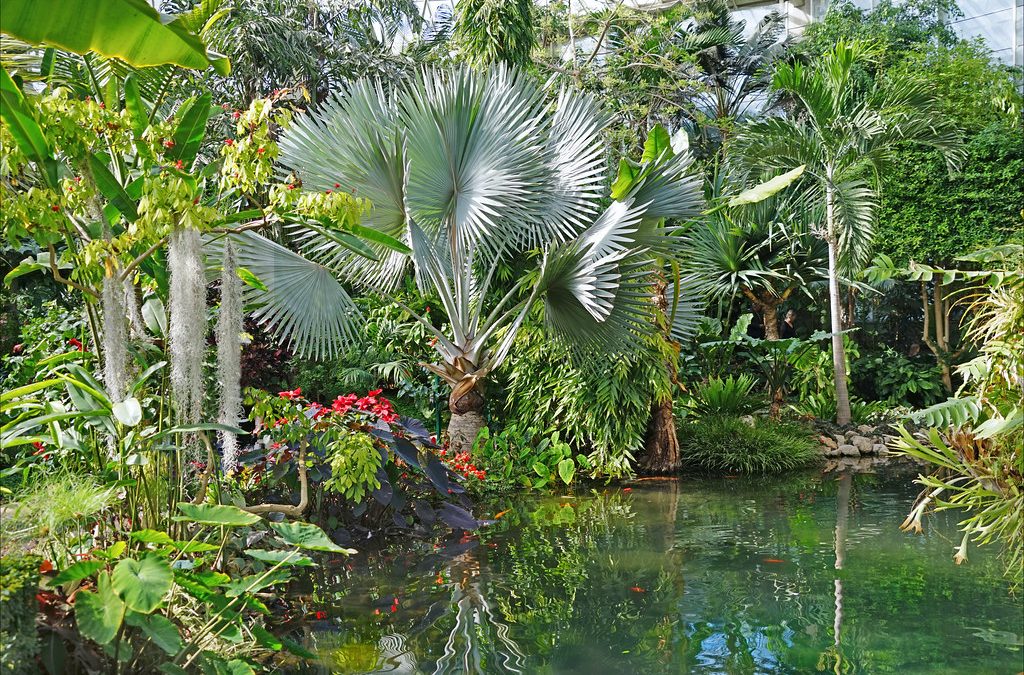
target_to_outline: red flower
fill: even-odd
[[[164,147],[170,149],[168,148],[172,148],[175,146],[175,142],[172,140],[167,140],[163,142]]]
[[[297,398],[301,397],[301,387],[288,391],[282,391],[278,393],[278,397],[284,398],[288,400],[293,400]]]
[[[334,188],[340,188],[340,183],[334,183]]]
[[[329,195],[333,192],[329,189],[325,191],[325,194]]]
[[[23,344],[19,343],[14,345],[11,350],[13,354],[20,354],[23,350]]]
[[[226,102],[221,104],[222,109],[227,110],[230,108],[229,104]]]
[[[61,211],[60,210],[60,206],[55,204],[51,206],[51,210],[55,212]]]
[[[232,117],[236,120],[240,118],[241,114],[241,112],[237,110],[232,113]]]
[[[68,344],[74,348],[79,351],[84,351],[83,344],[76,338],[72,338],[68,340]]]
[[[224,141],[227,146],[233,146],[234,142],[234,140],[230,138],[229,138]]]
[[[257,153],[261,155],[265,153],[265,149],[261,147],[259,149],[258,147]]]
[[[295,189],[296,186],[294,184],[290,184],[287,186],[289,190],[291,190]]]
[[[315,612],[315,618],[319,620],[322,620],[327,618],[327,613],[324,611],[320,610]]]
[[[43,560],[40,565],[39,572],[42,573],[47,573],[53,571],[54,567],[52,562],[48,560]]]
[[[179,159],[180,160],[176,160],[175,164],[175,168],[179,170],[183,170],[183,161]]]
[[[368,396],[373,397],[378,396],[381,392],[382,394],[382,389],[377,389],[368,392]]]

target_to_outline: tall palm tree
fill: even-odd
[[[839,275],[841,260],[853,270],[865,264],[869,252],[880,176],[900,143],[919,143],[939,149],[953,168],[962,156],[960,134],[945,119],[933,97],[922,83],[903,75],[865,82],[855,77],[858,67],[876,58],[874,46],[860,42],[838,42],[834,49],[807,66],[798,63],[781,65],[775,70],[772,88],[794,108],[788,117],[771,117],[747,125],[737,137],[734,148],[740,162],[757,173],[806,165],[804,184],[807,197],[823,205],[825,218],[820,234],[828,246],[829,294],[838,424],[848,424],[851,418],[842,333]]]
[[[396,288],[410,267],[421,290],[437,294],[450,323],[446,333],[406,307],[433,336],[438,362],[424,365],[451,386],[449,439],[456,449],[471,446],[484,422],[485,381],[505,359],[530,308],[542,302],[548,329],[575,346],[612,352],[626,348],[637,331],[653,330],[651,288],[655,256],[678,245],[676,229],[661,225],[665,218],[683,220],[698,214],[702,200],[697,179],[689,174],[690,155],[649,158],[627,193],[599,212],[606,171],[601,132],[607,120],[588,95],[564,91],[552,102],[533,81],[501,65],[484,72],[426,70],[414,80],[390,88],[380,81],[362,80],[312,113],[298,117],[280,138],[280,160],[294,172],[302,189],[320,191],[346,190],[373,203],[358,231],[371,241],[375,260],[355,253],[349,243],[319,223],[299,233],[302,256],[257,235],[238,236],[238,260],[266,286],[258,314],[302,350],[329,355],[355,336],[358,314],[336,277],[386,293]],[[533,272],[520,277],[502,297],[490,292],[497,268],[510,260],[526,260],[531,251],[539,251]]]

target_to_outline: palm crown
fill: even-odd
[[[411,267],[421,291],[436,293],[448,317],[451,333],[445,334],[417,315],[434,335],[440,363],[423,364],[453,386],[450,404],[455,415],[478,410],[483,401],[479,383],[504,360],[531,306],[543,301],[546,322],[553,333],[575,344],[614,349],[650,324],[650,274],[657,256],[677,245],[676,229],[665,226],[665,219],[691,218],[700,211],[699,181],[688,174],[690,155],[665,152],[645,160],[627,192],[602,211],[599,207],[607,172],[600,134],[607,120],[588,95],[562,91],[553,102],[540,87],[513,70],[498,66],[484,72],[425,70],[413,81],[393,89],[378,81],[363,80],[313,113],[299,117],[280,139],[281,161],[296,173],[306,190],[346,190],[373,203],[360,226],[375,256],[360,255],[342,239],[321,228],[304,229],[298,234],[304,258],[255,235],[248,235],[238,258],[266,284],[264,318],[301,348],[329,355],[354,335],[355,309],[340,283],[323,275],[328,271],[354,283],[385,292],[393,290]],[[538,273],[523,276],[498,300],[488,296],[497,266],[539,249]],[[275,288],[273,272],[286,264],[293,266],[293,277]]]

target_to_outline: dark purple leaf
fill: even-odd
[[[447,495],[450,488],[450,484],[448,478],[448,469],[442,462],[435,457],[430,457],[424,470],[430,480],[441,494]]]
[[[393,494],[393,489],[383,469],[379,469],[377,473],[377,478],[381,486],[373,491],[373,496],[375,500],[383,506],[388,506],[391,502]]]
[[[470,512],[463,508],[450,503],[442,503],[437,512],[439,517],[447,524],[451,527],[467,530],[472,530],[477,528],[479,524],[477,520]]]
[[[402,438],[396,438],[394,442],[393,447],[395,454],[412,467],[419,469],[421,468],[418,458],[418,452],[415,446],[407,440]]]
[[[432,525],[436,520],[436,514],[434,509],[427,503],[423,501],[418,500],[413,503],[413,509],[420,521],[427,525]]]
[[[395,525],[401,528],[407,528],[409,524],[408,521],[404,515],[398,512],[393,512],[393,521]]]
[[[430,434],[423,422],[418,419],[409,417],[402,417],[400,420],[401,423],[409,433],[411,435],[418,438],[429,439]]]

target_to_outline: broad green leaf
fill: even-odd
[[[219,546],[203,542],[193,541],[188,541],[180,540],[173,543],[175,549],[184,553],[199,553],[217,550]]]
[[[347,549],[339,546],[329,539],[322,529],[313,524],[297,522],[282,522],[280,523],[270,523],[270,527],[287,543],[308,550],[323,551],[350,554],[356,552],[352,549]]]
[[[7,391],[0,393],[0,403],[8,402],[13,399],[28,395],[62,382],[60,379],[45,379]]]
[[[178,628],[168,619],[164,616],[159,614],[146,615],[135,612],[128,612],[125,618],[126,623],[141,630],[145,637],[149,638],[154,644],[169,655],[175,655],[181,650],[183,645]]]
[[[116,542],[106,549],[94,552],[94,555],[108,561],[116,560],[122,556],[127,548],[127,543],[123,541]]]
[[[290,579],[290,571],[283,569],[277,569],[272,572],[256,574],[251,575],[232,581],[226,585],[225,595],[230,598],[239,596],[248,593],[256,593],[265,588],[286,582]]]
[[[24,259],[21,263],[5,275],[4,280],[4,284],[9,287],[16,278],[32,273],[48,269],[48,265],[41,262],[36,258],[29,257]]]
[[[144,322],[149,330],[158,337],[164,337],[167,332],[167,314],[162,300],[154,297],[149,299],[144,302],[141,310]]]
[[[316,566],[312,559],[306,556],[299,554],[295,551],[286,551],[255,549],[248,549],[244,552],[251,557],[268,563],[299,566]]]
[[[149,553],[140,559],[122,559],[115,568],[112,577],[112,585],[128,607],[136,611],[147,613],[154,611],[160,604],[164,595],[171,589],[173,578],[170,564],[166,559]]]
[[[404,254],[411,254],[412,250],[405,244],[399,240],[375,229],[357,224],[352,224],[349,227],[352,232],[362,238],[384,246],[389,249]]]
[[[564,483],[568,485],[572,482],[576,469],[574,461],[568,458],[560,461],[557,466],[559,476]]]
[[[88,153],[88,161],[93,177],[100,192],[128,221],[133,222],[138,219],[138,213],[136,205],[126,192],[120,183],[110,171],[106,164],[95,153]]]
[[[789,186],[801,176],[805,168],[804,164],[790,171],[774,177],[769,180],[742,192],[727,203],[730,207],[761,202]]]
[[[131,73],[126,78],[124,84],[125,106],[129,114],[135,137],[141,139],[148,125],[149,113],[142,98],[135,73]]]
[[[617,175],[616,179],[611,187],[611,197],[616,200],[620,200],[628,194],[634,185],[638,178],[640,173],[639,168],[627,159],[622,157],[619,163]]]
[[[185,166],[190,166],[198,151],[206,132],[205,127],[209,116],[212,97],[210,93],[206,93],[198,98],[181,114],[179,123],[174,132],[172,137],[174,144],[167,156],[174,160],[181,160]]]
[[[173,545],[174,541],[167,533],[151,529],[144,529],[129,533],[129,538],[137,542],[161,545]]]
[[[253,625],[250,629],[258,644],[274,651],[280,651],[285,644],[278,638],[264,628],[258,625]]]
[[[117,58],[131,65],[142,67],[169,64],[199,70],[212,66],[222,75],[227,75],[231,68],[226,58],[208,54],[201,40],[176,21],[165,23],[158,12],[144,0],[4,0],[4,10],[0,15],[0,31],[31,44],[46,44],[79,54],[95,52],[104,56]]]
[[[136,426],[142,419],[142,410],[139,402],[136,398],[132,397],[113,405],[113,413],[116,419],[122,424],[129,427]]]
[[[257,276],[247,269],[243,267],[238,267],[236,271],[241,280],[247,285],[258,290],[267,291],[268,288]]]
[[[21,92],[5,69],[0,76],[0,116],[7,125],[18,146],[25,155],[39,166],[50,187],[55,189],[59,188],[58,167],[52,151]],[[0,32],[18,36],[8,31],[6,27],[10,14],[15,11],[11,6],[17,2],[24,4],[32,4],[27,0],[13,0],[4,4],[4,11],[0,12]]]
[[[666,129],[660,124],[656,124],[650,131],[645,142],[641,162],[645,163],[657,160],[666,160],[671,158],[674,154],[671,139]]]
[[[98,576],[97,592],[81,591],[75,597],[75,617],[80,632],[86,637],[102,645],[112,641],[120,628],[126,606],[114,591],[108,574],[104,572]]]
[[[204,525],[235,527],[252,525],[262,520],[259,516],[245,511],[237,507],[229,505],[194,504],[181,501],[177,506],[184,516],[177,516],[173,520],[193,522]]]
[[[542,478],[546,478],[549,476],[549,472],[546,466],[542,463],[538,461],[533,463],[532,467],[535,473]]]
[[[82,580],[90,577],[104,567],[106,562],[98,560],[91,560],[89,561],[80,561],[63,570],[59,574],[49,581],[50,586],[59,586],[69,582]]]

